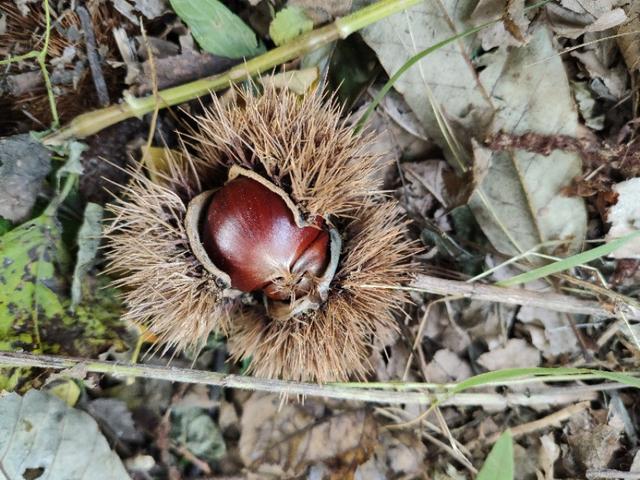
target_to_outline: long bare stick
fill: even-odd
[[[232,83],[245,80],[312,51],[339,39],[344,39],[352,33],[393,14],[418,4],[421,0],[382,0],[335,21],[327,26],[305,33],[292,41],[236,66],[225,73],[204,78],[185,84],[163,90],[158,93],[160,108],[176,105],[227,87]],[[154,110],[158,102],[154,95],[142,98],[130,98],[124,103],[79,115],[67,125],[44,139],[45,144],[58,145],[71,138],[84,138],[114,124],[133,117],[139,117]]]
[[[516,288],[497,287],[497,286],[444,279],[425,275],[418,275],[410,287],[403,287],[409,290],[441,295],[452,295],[466,298],[510,304],[531,306],[566,313],[592,315],[598,317],[614,317],[622,313],[629,319],[640,320],[640,309],[623,302],[608,307],[598,302],[576,298],[572,296],[548,292],[540,292]]]
[[[550,405],[559,405],[582,400],[595,400],[599,391],[624,388],[628,386],[612,382],[596,385],[556,388],[547,387],[528,393],[461,393],[454,395],[446,393],[382,391],[371,389],[355,389],[349,386],[333,385],[325,385],[266,379],[190,369],[139,364],[128,364],[57,356],[39,355],[24,353],[0,352],[0,367],[35,367],[59,370],[73,369],[69,374],[91,372],[170,381],[202,384],[290,395],[313,396],[387,404],[431,404],[438,401],[443,406],[449,405],[462,406],[479,406],[503,409],[513,406]]]

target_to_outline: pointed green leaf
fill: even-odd
[[[488,455],[482,468],[477,475],[476,480],[513,480],[514,476],[514,467],[513,442],[510,431],[506,430],[499,438]]]

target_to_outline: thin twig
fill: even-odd
[[[620,480],[640,480],[640,472],[626,472],[617,470],[609,469],[595,469],[586,471],[586,478],[589,480],[611,479]]]
[[[591,403],[588,401],[584,401],[569,406],[537,420],[519,425],[510,428],[513,438],[538,431],[549,426],[559,426],[560,423],[567,420],[572,416],[588,408]],[[497,432],[487,438],[483,439],[475,439],[466,444],[467,449],[473,450],[480,444],[492,445],[498,440],[502,432]]]
[[[365,288],[388,289],[400,288],[406,290],[442,295],[453,295],[471,299],[488,301],[516,305],[525,305],[565,313],[591,315],[597,317],[611,318],[624,313],[629,320],[640,320],[640,309],[633,305],[620,302],[610,308],[595,301],[580,299],[572,296],[548,292],[541,292],[516,288],[499,287],[490,285],[451,280],[425,275],[418,275],[410,287],[395,287],[380,285],[366,285]]]
[[[191,369],[138,364],[134,365],[115,362],[23,353],[0,352],[0,367],[34,367],[58,370],[71,369],[82,372],[106,373],[118,376],[129,376],[178,382],[210,385],[247,390],[262,391],[293,396],[312,396],[387,404],[419,404],[424,405],[436,403],[442,406],[481,406],[496,409],[505,409],[512,406],[545,406],[566,404],[582,400],[596,400],[600,391],[628,388],[629,386],[614,382],[574,387],[552,388],[547,387],[528,393],[459,393],[454,395],[446,392],[403,392],[368,389],[356,389],[350,386],[338,384],[326,385],[258,378]]]
[[[110,102],[109,94],[100,64],[100,60],[97,52],[95,35],[91,18],[88,11],[82,6],[77,6],[76,11],[80,20],[82,28],[84,32],[88,60],[95,88],[97,93],[100,106],[106,107]]]

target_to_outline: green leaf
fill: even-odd
[[[82,297],[82,283],[84,278],[93,265],[98,249],[100,242],[101,230],[101,222],[103,215],[103,209],[100,205],[93,203],[88,203],[85,209],[83,223],[78,233],[78,250],[76,263],[74,271],[71,291],[72,307],[75,307],[80,301]]]
[[[254,31],[218,0],[171,0],[171,5],[179,17],[190,27],[193,36],[203,50],[213,54],[229,58],[235,58],[252,57],[265,51],[264,46],[258,40]]]
[[[172,421],[171,436],[173,440],[179,444],[184,446],[191,452],[198,457],[210,462],[218,460],[225,454],[226,448],[223,436],[218,426],[207,413],[205,409],[192,406],[177,406],[172,409]]]
[[[313,21],[307,16],[302,8],[295,6],[291,6],[283,9],[278,12],[269,27],[269,35],[277,46],[284,44],[303,33],[313,29]]]
[[[12,222],[0,216],[0,236],[2,236],[13,228],[13,226]]]
[[[70,259],[61,239],[61,227],[55,216],[44,214],[17,227],[0,237],[0,350],[23,350],[76,355],[91,356],[118,342],[124,328],[119,320],[120,304],[115,298],[115,289],[100,289],[97,295],[88,296],[77,308],[75,312],[71,312],[66,279],[70,265]]]
[[[506,430],[499,438],[488,455],[482,468],[477,475],[476,480],[513,480],[514,476],[513,442],[510,431]]]
[[[41,350],[39,317],[61,320],[65,315],[65,310],[59,297],[63,289],[63,275],[68,267],[68,255],[61,242],[60,225],[55,218],[48,215],[42,215],[23,224],[0,237],[0,350],[12,350],[18,348]]]

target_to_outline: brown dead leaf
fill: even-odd
[[[327,471],[331,474],[322,478],[341,479],[353,478],[353,473],[358,466],[368,460],[376,446],[378,433],[376,421],[370,413],[364,409],[333,413],[320,403],[310,400],[303,405],[295,403],[284,403],[280,397],[275,395],[254,393],[245,404],[241,422],[241,435],[239,445],[239,452],[243,462],[249,470],[262,475],[274,475],[285,478],[303,474],[309,467],[316,465],[322,471]]]
[[[579,465],[586,469],[594,469],[607,467],[615,452],[620,446],[620,430],[608,425],[601,424],[589,429],[575,434],[568,437],[567,441],[571,448],[573,456],[577,461]]]
[[[355,478],[359,480],[382,480],[390,478],[407,478],[418,479],[425,478],[426,467],[424,461],[427,451],[426,447],[416,436],[406,432],[393,432],[385,429],[379,436],[379,442],[373,454],[369,460],[357,467]]]
[[[637,33],[640,29],[640,4],[633,2],[628,10],[629,21],[619,27],[617,32],[619,36],[616,39],[621,52],[630,72],[633,72],[640,69],[640,37]],[[636,34],[631,33],[636,32]]]
[[[571,417],[566,427],[567,435],[566,440],[569,448],[563,446],[563,453],[561,457],[564,467],[579,477],[585,470],[607,468],[615,453],[620,447],[620,437],[623,431],[623,427],[618,425],[608,423],[607,410],[586,410]]]
[[[488,50],[501,46],[519,46],[527,42],[526,31],[529,25],[529,20],[525,15],[524,10],[525,0],[481,0],[474,10],[471,18],[474,24],[482,24],[501,16],[503,21],[489,26],[481,31],[478,35],[481,40],[483,49]]]
[[[352,7],[352,0],[325,0],[321,2],[318,2],[314,0],[289,0],[287,3],[288,6],[296,6],[302,8],[305,12],[313,21],[315,25],[323,24],[337,17],[345,15],[349,13]]]

